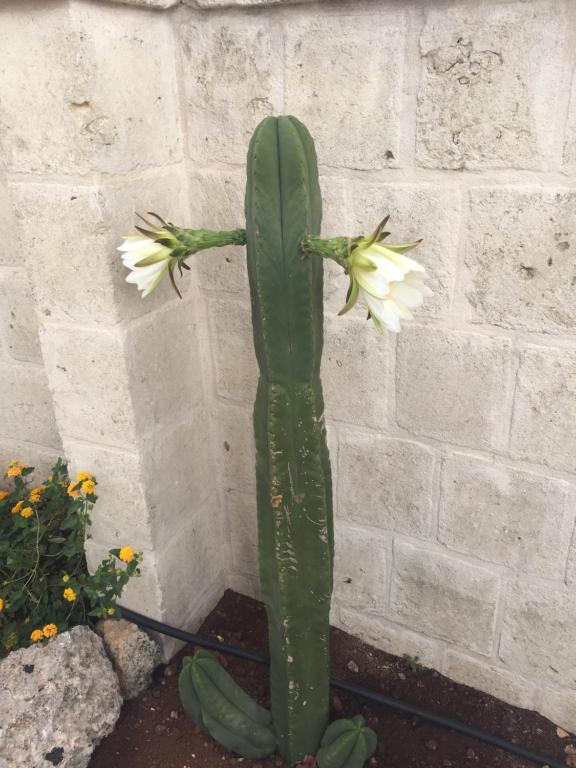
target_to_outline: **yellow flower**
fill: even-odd
[[[77,482],[81,481],[90,480],[94,479],[94,475],[92,473],[85,471],[79,471],[76,476],[76,480]]]
[[[23,470],[27,467],[21,464],[16,460],[12,460],[10,463],[6,473],[8,477],[13,477],[21,475]]]
[[[24,504],[24,500],[22,500],[18,502],[12,507],[11,514],[15,514],[19,513],[21,509]]]
[[[69,587],[64,590],[63,595],[66,601],[73,602],[76,600],[77,596],[74,590],[70,587]]]
[[[114,615],[116,611],[116,609],[112,607],[111,607],[107,609],[107,614],[110,616]]]
[[[0,612],[1,614],[4,608],[4,602],[3,598],[0,597]]]
[[[26,507],[20,511],[20,515],[24,518],[29,518],[34,512],[32,508],[30,507]]]
[[[93,494],[95,490],[95,483],[92,479],[87,479],[82,482],[81,490],[85,495]]]
[[[0,501],[7,497],[9,494],[9,492],[4,490],[0,489]]]
[[[44,635],[43,631],[40,629],[36,629],[31,632],[30,638],[33,642],[37,642],[43,639]]]
[[[78,481],[74,481],[69,483],[67,490],[67,494],[73,498],[77,498],[80,494],[80,490]]]
[[[129,563],[134,557],[134,552],[131,546],[126,546],[121,548],[118,556],[120,560],[125,561],[123,562]]]
[[[41,486],[34,488],[30,491],[29,500],[34,503],[38,503],[41,499],[44,492],[44,486]]]
[[[70,580],[70,576],[66,574],[62,577],[62,581],[65,583],[66,583]]]
[[[52,623],[51,623],[44,626],[42,631],[44,636],[44,637],[49,638],[54,636],[57,634],[58,630],[56,625]]]

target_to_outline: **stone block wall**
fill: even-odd
[[[127,4],[86,1],[3,6],[0,31],[5,58],[0,67],[0,146],[8,199],[0,205],[3,231],[18,232],[18,247],[0,251],[1,392],[7,392],[0,449],[10,459],[17,447],[46,456],[63,449],[75,465],[92,465],[103,483],[93,545],[95,553],[116,536],[131,535],[147,554],[148,571],[130,597],[134,605],[182,624],[193,623],[226,585],[257,595],[255,512],[251,410],[256,380],[246,273],[241,252],[231,249],[198,255],[181,304],[165,285],[145,303],[125,284],[114,247],[131,223],[134,209],[153,208],[191,226],[233,227],[242,225],[246,143],[259,119],[269,114],[294,113],[304,121],[316,138],[325,206],[324,235],[367,232],[388,212],[397,239],[424,237],[418,256],[428,269],[435,296],[401,336],[378,336],[360,310],[338,319],[346,288],[342,276],[327,266],[324,381],[337,515],[335,623],[393,653],[407,653],[454,678],[546,715],[576,731],[576,239],[576,6],[570,0],[330,1],[291,4],[280,0],[135,0]]]

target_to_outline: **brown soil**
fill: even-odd
[[[536,713],[510,706],[490,696],[453,682],[432,670],[412,671],[403,660],[380,651],[339,630],[332,629],[332,664],[334,677],[377,690],[492,733],[563,762],[576,739],[560,738],[553,724]],[[180,706],[177,689],[177,678],[181,657],[192,653],[194,648],[188,647],[168,666],[159,669],[150,688],[133,701],[126,702],[115,730],[95,751],[88,768],[220,768],[244,764],[246,768],[283,768],[284,764],[277,756],[258,761],[245,760],[228,752],[212,741],[192,723]],[[532,768],[532,764],[471,739],[398,714],[384,707],[342,693],[332,695],[334,717],[349,717],[361,712],[378,735],[378,749],[370,764],[375,768]],[[258,601],[227,591],[198,633],[266,655],[266,627],[264,610]],[[220,661],[243,688],[264,706],[269,706],[266,668],[229,657],[220,657]]]

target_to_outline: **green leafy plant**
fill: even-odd
[[[420,656],[412,656],[408,654],[403,654],[402,659],[408,669],[413,673],[422,672],[425,668],[420,662]]]
[[[96,501],[96,479],[90,472],[81,472],[71,481],[65,464],[59,459],[46,481],[32,487],[29,481],[33,469],[15,461],[10,463],[5,476],[5,488],[0,490],[0,655],[42,641],[79,624],[85,624],[100,618],[120,615],[116,602],[129,579],[138,574],[141,556],[128,546],[118,549],[112,549],[93,574],[88,573],[84,550],[90,524],[89,511]]]

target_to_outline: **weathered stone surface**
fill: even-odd
[[[554,150],[554,132],[547,116],[556,112],[559,86],[563,76],[562,51],[568,22],[564,4],[558,0],[535,0],[528,4],[516,1],[501,4],[461,5],[429,10],[420,39],[423,72],[418,95],[417,134],[417,163],[424,167],[477,169],[501,167],[526,168],[543,168]]]
[[[483,560],[508,566],[519,572],[530,573],[546,578],[563,579],[574,516],[574,495],[568,483],[536,474],[516,470],[510,467],[454,453],[443,462],[442,493],[439,518],[439,540],[451,549],[471,555]]]
[[[576,471],[576,433],[573,428],[576,418],[576,352],[569,349],[532,346],[523,349],[518,373],[511,435],[511,448],[517,455],[536,463],[542,463],[571,472]]]
[[[245,227],[244,207],[245,177],[243,168],[242,172],[223,172],[199,171],[193,175],[190,181],[192,213],[189,226],[226,230]],[[244,247],[231,246],[201,252],[194,257],[202,288],[209,291],[241,292],[247,299],[248,295],[248,280],[246,264],[246,252]]]
[[[576,194],[563,189],[531,190],[499,188],[471,190],[466,255],[470,286],[466,292],[472,308],[472,321],[537,332],[552,333],[576,333],[576,292],[572,284],[576,249]]]
[[[44,327],[41,335],[59,427],[62,433],[69,437],[126,448],[134,447],[136,442],[135,418],[130,395],[130,387],[121,334],[115,331],[101,328],[80,329],[50,325]]]
[[[390,617],[423,634],[444,639],[482,654],[489,654],[492,646],[497,597],[499,588],[498,577],[489,571],[458,559],[424,549],[405,542],[395,541],[390,601],[391,613]]]
[[[41,363],[41,355],[35,306],[27,274],[23,269],[0,270],[0,334],[3,338],[6,350],[10,356],[18,360]]]
[[[0,156],[7,169],[16,172],[74,174],[91,171],[120,172],[174,162],[181,157],[177,86],[174,71],[172,28],[166,16],[151,17],[140,10],[103,3],[37,5],[24,15],[12,7],[3,11],[0,29],[0,47],[3,52],[3,65],[0,71],[0,90],[3,95],[0,111]],[[46,130],[45,114],[50,116],[50,131]],[[119,11],[123,22],[118,24]]]
[[[408,242],[422,238],[423,242],[413,253],[415,259],[426,267],[429,277],[428,283],[435,295],[427,300],[417,315],[443,316],[449,311],[453,294],[457,259],[461,197],[459,191],[431,184],[387,184],[367,183],[363,181],[352,184],[351,193],[352,225],[349,230],[354,234],[366,234],[372,231],[385,215],[391,215],[387,228],[391,231],[390,242]]]
[[[530,679],[540,678],[570,689],[576,688],[576,645],[573,640],[576,635],[576,592],[561,586],[515,581],[509,587],[506,598],[499,656],[510,669],[524,674]]]
[[[569,553],[567,569],[566,574],[566,583],[571,585],[576,583],[576,527],[572,535],[570,548]]]
[[[23,443],[19,435],[11,440],[3,435],[0,438],[0,473],[4,474],[9,462],[16,458],[29,466],[35,467],[35,472],[30,475],[30,481],[34,486],[44,482],[62,451],[62,447],[48,447],[30,443]],[[5,490],[8,485],[3,479],[0,485]]]
[[[316,2],[319,0],[183,0],[185,4],[204,9],[224,7],[241,7],[282,5],[286,5],[295,3],[302,4],[312,2]]]
[[[332,166],[371,169],[397,166],[399,162],[401,119],[402,65],[404,54],[404,23],[403,14],[350,15],[332,14],[305,20],[289,25],[286,38],[286,112],[300,117],[314,136],[320,163]]]
[[[0,366],[0,421],[3,438],[39,444],[59,449],[60,440],[55,420],[52,398],[49,389],[45,370],[39,366],[26,365],[4,362]]]
[[[87,768],[93,748],[111,732],[120,713],[121,701],[118,680],[104,651],[101,639],[87,627],[76,627],[44,644],[13,652],[0,663],[0,767],[5,768],[28,768],[38,766],[58,765],[62,768]]]
[[[390,546],[386,537],[348,525],[338,525],[335,534],[334,596],[337,602],[350,607],[362,606],[364,610],[371,612],[385,612],[387,588],[387,567]]]
[[[440,642],[421,635],[374,615],[366,615],[357,610],[340,607],[337,613],[336,623],[343,630],[389,653],[399,656],[408,655],[414,658],[418,658],[418,662],[430,668],[440,669],[443,652]]]
[[[267,15],[222,17],[210,14],[200,15],[183,14],[178,31],[184,67],[184,85],[188,122],[188,140],[192,157],[224,162],[244,164],[249,140],[256,125],[266,116],[281,111],[282,99],[282,62],[278,52],[282,48],[278,32]]]
[[[549,718],[552,722],[573,734],[576,734],[576,691],[570,690],[544,689],[542,699],[538,709],[545,717]]]
[[[505,446],[510,415],[506,395],[512,385],[512,349],[509,341],[475,334],[429,327],[413,327],[405,330],[399,335],[396,380],[397,417],[399,425],[413,432],[460,445],[499,449]]]
[[[219,299],[209,300],[209,314],[214,349],[216,388],[219,395],[234,400],[253,404],[256,392],[258,370],[253,347],[253,336],[250,304],[233,299],[230,295]]]
[[[143,7],[163,9],[169,8],[179,4],[182,0],[105,0],[108,2],[115,2],[128,5],[143,6]],[[92,0],[92,2],[102,2],[102,0]]]
[[[256,499],[251,495],[228,490],[225,501],[226,519],[230,532],[232,555],[232,568],[244,575],[257,579],[258,573],[258,537]]]
[[[97,622],[96,630],[102,639],[107,653],[112,662],[120,684],[120,691],[124,699],[132,699],[149,686],[151,681],[153,671],[161,663],[160,650],[156,642],[148,635],[134,624],[123,619],[116,620],[108,619]]]
[[[322,362],[322,377],[324,389],[326,413],[329,418],[354,424],[373,427],[383,427],[387,422],[387,395],[389,391],[388,376],[390,371],[392,350],[390,335],[378,335],[372,324],[362,318],[348,316],[342,317],[327,317],[325,321],[324,346]]]
[[[149,511],[143,474],[139,455],[135,452],[116,449],[106,446],[98,446],[93,443],[66,438],[64,448],[66,456],[74,457],[69,469],[72,477],[79,471],[90,471],[96,476],[98,501],[91,513],[92,524],[90,533],[97,541],[108,542],[110,547],[122,546],[125,542],[138,551],[153,548],[153,542]],[[165,492],[168,483],[158,483]],[[154,477],[162,477],[161,473],[155,473]]]
[[[219,437],[216,447],[216,460],[222,468],[223,474],[223,486],[225,490],[233,489],[255,494],[255,457],[254,436],[251,409],[234,405],[220,405],[218,410],[219,432]]]
[[[145,301],[134,286],[125,282],[128,271],[123,267],[117,248],[125,235],[132,234],[136,211],[143,212],[153,210],[186,224],[183,170],[179,168],[168,174],[162,173],[146,179],[105,186],[66,185],[47,183],[18,183],[10,186],[13,213],[19,225],[19,248],[31,275],[39,314],[54,321],[111,324],[151,312],[176,295],[166,279]],[[183,294],[188,292],[191,281],[188,275],[179,283]]]
[[[566,128],[564,151],[564,160],[565,170],[570,171],[576,170],[576,76],[572,82],[572,86],[568,122]]]
[[[534,708],[538,687],[531,681],[517,675],[502,667],[491,665],[452,650],[448,650],[442,672],[451,679],[481,691],[487,692],[510,704],[529,709]]]
[[[340,514],[347,519],[426,538],[431,534],[435,511],[434,486],[435,454],[431,449],[413,442],[351,432],[340,434],[338,460],[339,468],[338,499]]]

